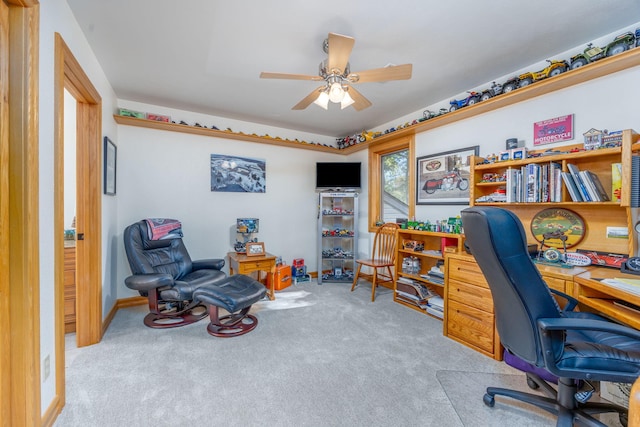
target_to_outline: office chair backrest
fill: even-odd
[[[397,231],[399,227],[398,224],[392,223],[386,223],[379,227],[375,234],[373,247],[372,258],[386,263],[393,264],[395,259],[397,240]]]
[[[123,235],[125,248],[128,260],[133,274],[169,273],[176,281],[192,271],[192,261],[181,238],[177,238],[162,240],[150,240],[148,233],[148,226],[144,220],[142,220],[131,225],[126,228]]]
[[[508,210],[490,207],[474,207],[463,210],[461,214],[466,240],[491,289],[496,317],[497,328],[503,345],[514,354],[528,362],[540,366],[544,365],[541,353],[538,349],[539,335],[536,319],[560,317],[560,309],[529,255],[525,233],[519,218]]]

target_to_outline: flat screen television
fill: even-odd
[[[316,162],[316,190],[359,190],[361,187],[361,162]]]

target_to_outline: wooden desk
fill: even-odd
[[[229,252],[227,255],[229,259],[229,265],[230,275],[237,274],[248,274],[254,272],[258,272],[258,280],[260,280],[260,272],[265,271],[269,277],[270,287],[268,294],[270,300],[275,300],[275,282],[274,275],[276,267],[276,256],[267,253],[263,256],[248,256],[245,254],[239,254],[235,252]]]
[[[616,300],[621,301],[625,301],[640,307],[640,295],[633,294],[610,286],[599,281],[599,279],[603,279],[624,278],[636,280],[640,279],[640,276],[622,273],[620,270],[601,267],[591,267],[585,272],[579,275],[574,278],[574,290],[573,295],[579,302],[608,316],[620,322],[636,329],[640,329],[640,312],[615,304]]]

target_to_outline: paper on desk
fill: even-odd
[[[622,290],[626,292],[631,293],[636,295],[640,295],[640,284],[627,283],[631,279],[621,279],[616,278],[612,279],[604,279],[600,281],[603,283],[614,288]]]

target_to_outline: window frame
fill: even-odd
[[[383,156],[397,151],[408,150],[408,192],[409,218],[415,217],[415,199],[413,195],[415,191],[415,140],[414,135],[409,135],[396,138],[381,144],[370,147],[368,155],[369,171],[368,183],[369,191],[368,222],[368,230],[375,233],[377,219],[381,217],[381,165]]]

